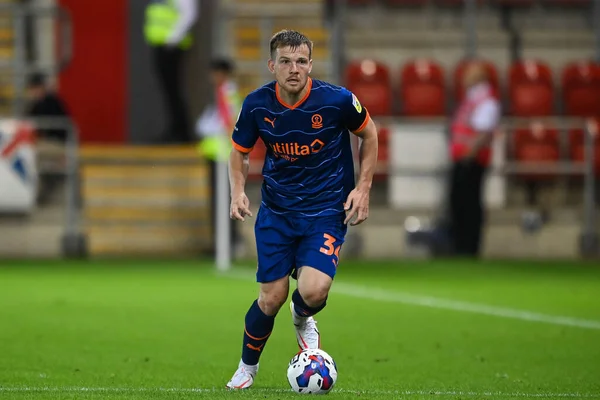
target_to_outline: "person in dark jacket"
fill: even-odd
[[[60,190],[64,181],[65,151],[69,133],[67,127],[45,127],[42,120],[36,130],[37,137],[36,144],[36,152],[38,168],[40,178],[39,183],[38,205],[43,205],[51,201],[52,197]],[[26,116],[34,120],[38,118],[42,119],[47,118],[61,118],[70,119],[70,114],[65,103],[56,92],[50,89],[43,74],[33,74],[27,84],[27,96],[28,102],[26,110]]]
[[[59,95],[49,88],[46,82],[46,78],[40,74],[35,74],[29,80],[27,87],[27,96],[29,100],[26,115],[31,118],[58,117],[68,118],[70,115],[64,102]],[[39,138],[48,139],[54,141],[64,142],[67,138],[67,130],[63,128],[48,128],[40,127],[37,132]]]

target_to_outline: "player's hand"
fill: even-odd
[[[369,214],[369,206],[370,190],[356,187],[349,195],[344,205],[344,208],[346,212],[346,218],[344,222],[346,225],[349,221],[351,226],[358,225],[367,219]],[[355,216],[356,218],[352,220]]]
[[[231,201],[230,214],[230,218],[236,220],[245,221],[245,216],[249,216],[252,217],[252,213],[249,208],[250,204],[249,200],[245,193],[241,193],[241,194],[233,196]]]

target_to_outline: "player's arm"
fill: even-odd
[[[362,190],[370,190],[372,185],[373,178],[376,167],[378,155],[378,138],[376,126],[372,119],[369,116],[364,129],[353,133],[362,139],[359,153],[360,167],[360,172],[357,184],[356,186]]]
[[[356,96],[349,92],[349,96],[346,96],[342,105],[346,126],[349,130],[362,139],[359,155],[360,163],[360,172],[358,181],[356,187],[349,195],[344,206],[347,213],[345,223],[350,222],[351,225],[358,225],[368,218],[370,191],[377,162],[378,148],[378,144],[377,129],[368,112],[360,103]]]
[[[230,217],[239,220],[244,221],[245,215],[253,216],[249,208],[249,201],[245,193],[245,185],[247,178],[249,167],[249,154],[233,148],[230,154],[229,165],[229,172],[231,196],[231,204]]]
[[[254,146],[258,138],[258,132],[248,107],[245,102],[241,110],[232,135],[232,141],[233,147],[230,154],[229,163],[229,173],[231,196],[231,202],[230,217],[239,220],[244,221],[246,216],[252,216],[249,200],[245,193],[245,186],[248,174],[249,166],[249,154]]]
[[[233,148],[230,154],[229,165],[229,169],[230,187],[232,195],[243,193],[245,190],[245,184],[247,179],[249,168],[249,154],[241,151],[235,148]]]

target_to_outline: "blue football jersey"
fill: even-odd
[[[347,89],[309,78],[307,94],[294,105],[286,104],[280,97],[277,82],[272,82],[249,94],[244,102],[232,135],[233,146],[244,153],[250,152],[259,138],[265,143],[267,151],[263,167],[262,204],[276,213],[311,217],[344,213],[343,204],[355,184],[353,159],[349,131],[359,131],[369,122],[369,114],[356,97]]]

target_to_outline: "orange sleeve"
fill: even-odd
[[[232,144],[235,149],[241,152],[246,154],[251,152],[253,148],[254,147],[248,148],[244,147],[238,144],[232,139]]]
[[[370,115],[367,109],[367,113],[364,121],[357,129],[352,132],[354,133],[358,133],[363,130],[371,119]]]

